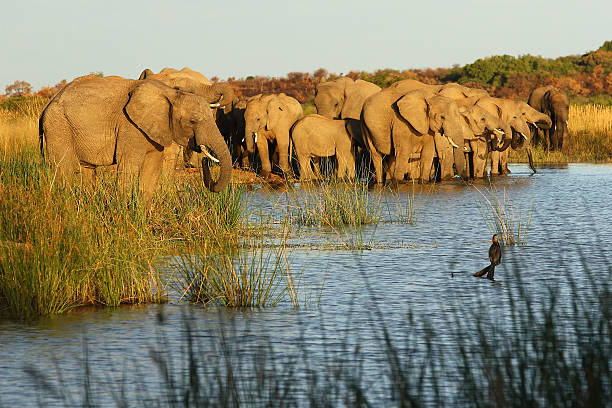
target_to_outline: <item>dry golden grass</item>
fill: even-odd
[[[533,146],[533,155],[535,163],[598,162],[612,162],[612,107],[597,105],[571,105],[568,123],[569,135],[564,142],[562,152],[548,152],[542,145]],[[525,152],[517,152],[511,151],[510,160],[518,162],[527,162],[527,156]]]

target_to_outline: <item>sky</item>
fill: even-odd
[[[259,1],[133,0],[35,0],[3,1],[0,7],[3,17],[0,26],[0,93],[15,80],[26,80],[36,89],[93,72],[136,78],[147,67],[156,72],[165,67],[190,67],[210,77],[283,76],[292,71],[312,72],[321,67],[338,74],[356,70],[372,71],[385,68],[399,69],[449,67],[455,64],[463,65],[491,55],[507,54],[515,56],[529,54],[552,58],[585,53],[598,48],[605,40],[612,40],[612,0],[555,0],[424,0],[415,2],[404,0],[356,0],[348,1],[320,0],[296,1],[286,0]]]

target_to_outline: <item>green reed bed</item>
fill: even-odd
[[[159,279],[149,271],[157,249],[150,238],[146,225],[146,216],[135,192],[113,190],[110,185],[103,188],[85,188],[75,185],[62,186],[55,180],[55,175],[31,156],[24,155],[4,162],[0,170],[1,189],[0,206],[0,240],[3,244],[0,248],[0,307],[4,313],[14,318],[27,319],[50,314],[61,313],[75,306],[94,304],[114,306],[124,303],[159,301],[164,294],[159,289]]]
[[[380,194],[371,193],[368,189],[367,184],[358,182],[350,183],[332,180],[312,189],[291,190],[289,194],[290,219],[296,224],[310,226],[315,225],[331,227],[348,226],[357,227],[370,224],[376,224],[381,220],[380,213]]]
[[[286,299],[294,306],[298,306],[297,281],[290,269],[286,248],[282,242],[269,245],[262,235],[250,237],[236,238],[229,242],[225,242],[223,246],[206,244],[202,246],[194,242],[188,253],[175,258],[170,265],[172,287],[181,299],[194,303],[217,305],[228,307],[259,307],[274,306]]]
[[[480,195],[483,199],[478,204],[483,219],[492,234],[497,234],[502,245],[525,245],[527,236],[533,213],[533,203],[528,210],[522,209],[517,203],[513,201],[511,196],[505,188],[501,192],[492,184],[482,190],[472,184],[472,186]]]

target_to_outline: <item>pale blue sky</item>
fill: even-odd
[[[134,78],[146,67],[157,71],[166,66],[180,68],[186,66],[198,70],[208,77],[245,77],[249,75],[282,76],[291,71],[312,72],[321,66],[334,73],[345,73],[352,70],[398,69],[440,67],[469,63],[479,58],[497,54],[523,55],[530,54],[553,58],[563,55],[580,54],[597,48],[606,40],[612,40],[612,0],[581,1],[565,0],[549,1],[529,0],[426,0],[415,2],[395,0],[357,0],[349,1],[315,0],[295,2],[284,0],[263,1],[127,0],[28,0],[14,1],[2,0],[0,31],[0,93],[14,80],[27,80],[36,89],[94,71]]]

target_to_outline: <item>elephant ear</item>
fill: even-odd
[[[169,93],[177,92],[169,88],[165,87],[161,84],[157,84],[150,81],[147,81],[135,87],[129,94],[129,99],[124,110],[130,121],[134,124],[151,140],[164,147],[170,146],[173,140],[172,136],[171,113],[171,102]]]
[[[416,131],[422,134],[428,133],[429,129],[429,123],[427,111],[428,111],[428,106],[423,94],[419,92],[410,92],[399,99],[396,103],[399,113]]]
[[[148,78],[154,75],[154,73],[148,68],[147,67],[140,75],[139,80],[143,80]]]

